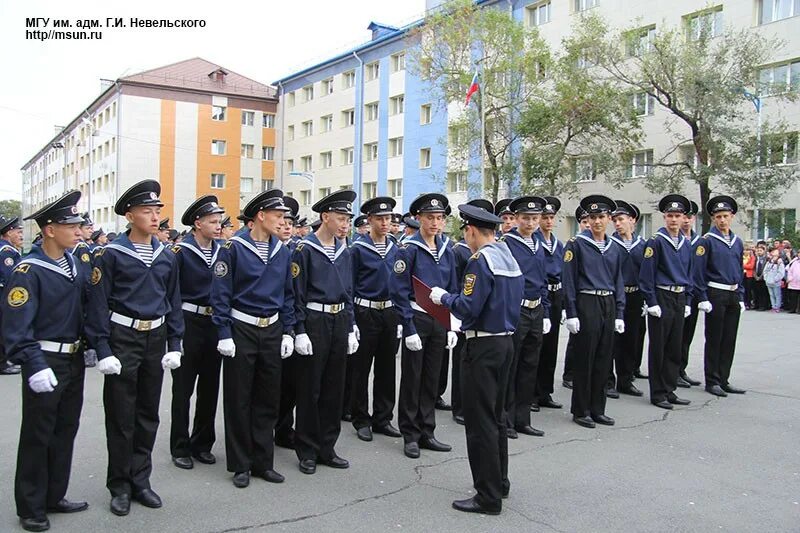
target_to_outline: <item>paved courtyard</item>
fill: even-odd
[[[164,508],[154,511],[133,503],[129,517],[119,518],[108,512],[109,495],[104,487],[106,456],[101,398],[102,378],[95,370],[88,371],[82,423],[77,440],[69,498],[89,500],[90,510],[76,515],[51,515],[52,530],[70,532],[130,532],[327,531],[372,532],[378,531],[673,532],[689,531],[772,532],[800,531],[800,317],[747,311],[743,317],[732,383],[748,390],[747,395],[716,399],[699,388],[677,391],[693,404],[667,412],[651,406],[645,397],[609,400],[607,414],[617,419],[616,427],[587,430],[572,423],[568,412],[569,391],[557,384],[555,396],[566,408],[533,413],[533,425],[547,431],[544,438],[523,437],[510,442],[511,494],[500,517],[465,515],[450,509],[452,499],[469,497],[471,488],[463,428],[453,423],[449,413],[438,411],[437,438],[454,446],[451,453],[422,452],[420,460],[410,460],[402,454],[402,440],[377,435],[372,443],[359,442],[350,424],[344,424],[337,451],[351,462],[350,470],[340,471],[321,466],[313,477],[300,474],[293,451],[277,448],[275,468],[286,476],[286,483],[274,486],[254,477],[248,490],[234,489],[225,468],[221,407],[218,414],[217,464],[184,471],[172,466],[168,449],[170,377],[165,377],[162,400],[162,422],[154,454],[153,488],[164,498]],[[13,483],[20,410],[19,378],[0,376],[0,427],[0,532],[19,530],[13,504]],[[702,379],[702,317],[691,355],[689,375]],[[567,334],[563,335],[557,374],[559,379]]]

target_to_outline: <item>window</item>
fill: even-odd
[[[718,6],[712,9],[694,13],[684,17],[687,39],[690,40],[697,40],[701,38],[711,38],[719,36],[723,31],[723,10],[722,6]]]
[[[308,85],[302,89],[303,99],[304,103],[310,101],[314,99],[314,89],[313,85]]]
[[[601,0],[574,0],[574,11],[582,11],[598,6]]]
[[[366,72],[366,81],[373,81],[379,77],[379,62],[374,62],[365,66]]]
[[[363,184],[362,189],[363,187],[363,200],[368,200],[377,197],[377,182],[368,182]]]
[[[635,93],[631,95],[631,100],[632,106],[636,111],[637,115],[642,116],[650,115],[654,114],[655,104],[655,98],[647,93],[641,92],[639,93]]]
[[[579,182],[591,182],[596,181],[596,173],[593,160],[587,157],[583,157],[581,158],[577,158],[573,160],[573,173],[574,181]]]
[[[464,126],[450,126],[448,129],[448,144],[452,147],[463,149],[464,147],[463,143],[465,142],[466,138],[466,134]]]
[[[430,124],[432,116],[432,109],[431,104],[425,104],[420,107],[420,124],[423,125]]]
[[[762,166],[783,165],[798,164],[798,132],[767,137],[762,140],[761,153],[759,157]]]
[[[212,140],[211,147],[211,151],[212,155],[225,155],[226,151],[226,141],[222,140]]]
[[[332,167],[332,152],[328,151],[329,152],[324,152],[320,153],[320,161],[321,167],[326,169]]]
[[[253,177],[240,177],[240,193],[253,193]]]
[[[391,56],[391,60],[392,72],[397,72],[405,70],[405,52],[401,52]]]
[[[219,189],[223,189],[225,186],[225,174],[219,174],[215,173],[211,175],[211,188]]]
[[[365,105],[365,114],[366,116],[365,121],[372,121],[378,119],[378,114],[379,106],[378,102],[372,102],[374,103],[369,103]]]
[[[342,74],[342,85],[344,89],[348,89],[354,87],[355,83],[355,71],[349,71]]]
[[[311,204],[311,190],[301,190],[300,193],[300,204],[303,205],[307,205]]]
[[[364,145],[364,157],[365,161],[375,161],[378,157],[378,143],[368,143]]]
[[[449,193],[466,192],[467,190],[467,173],[462,171],[460,172],[449,172],[447,176],[447,188]]]
[[[287,94],[287,103],[289,107],[294,107],[296,103],[296,96],[294,91],[291,92]]]
[[[334,83],[333,78],[329,78],[321,82],[321,90],[322,96],[328,95],[333,93]]]
[[[691,168],[696,169],[699,167],[699,159],[694,145],[690,144],[688,145],[684,145],[679,147],[678,157],[681,162],[688,164]]]
[[[294,125],[289,125],[287,128],[287,140],[292,141],[290,140],[294,140],[295,136],[295,129]]]
[[[275,148],[271,146],[263,146],[262,149],[262,159],[268,161],[272,161],[274,160]]]
[[[551,2],[548,1],[530,6],[527,7],[528,21],[528,26],[539,26],[551,21]]]
[[[288,159],[286,162],[288,171],[291,172],[295,170],[294,160],[292,159]]]
[[[649,27],[631,31],[626,36],[626,52],[629,57],[639,56],[651,50],[652,42],[655,37],[656,31],[655,26],[651,26]]]
[[[389,157],[396,157],[403,155],[404,140],[402,136],[397,138],[389,139]]]
[[[342,165],[352,165],[354,162],[354,147],[349,147],[341,150],[342,160]]]
[[[253,126],[254,122],[255,112],[251,111],[243,111],[241,117],[241,121],[242,125],[249,126]]]
[[[387,181],[389,196],[394,198],[398,198],[402,197],[402,179],[388,179]]]
[[[307,172],[313,171],[312,170],[312,158],[311,154],[306,156],[302,156],[301,159],[301,167],[302,171]]]
[[[328,132],[332,131],[333,127],[333,115],[327,115],[320,118],[321,125],[321,132]]]
[[[262,192],[274,188],[274,180],[272,179],[262,179],[261,182],[261,190]]]
[[[313,121],[306,121],[301,124],[304,137],[308,137],[313,135]]]
[[[262,126],[265,128],[274,128],[275,126],[275,115],[266,113],[264,114],[263,115],[262,122]]]
[[[590,54],[588,50],[582,50],[577,60],[577,64],[578,68],[585,69],[589,68],[594,66],[594,62],[589,57]]]
[[[323,198],[331,194],[331,188],[329,187],[318,188],[319,198]]]
[[[800,0],[759,0],[760,4],[759,15],[759,23],[764,24],[800,15]]]
[[[250,144],[242,144],[241,147],[241,157],[250,159],[253,158],[254,154],[254,145]]]
[[[766,96],[788,92],[796,92],[800,91],[800,59],[795,59],[790,62],[774,65],[761,69],[759,73],[759,93]]]
[[[421,148],[419,154],[419,168],[429,168],[431,165],[431,148]]]
[[[763,240],[778,238],[784,236],[785,230],[794,230],[796,227],[796,218],[797,214],[795,209],[775,209],[771,210],[766,209],[758,211],[757,215],[750,210],[748,210],[749,219],[753,221],[751,228],[753,240],[765,239]]]
[[[212,106],[212,111],[211,116],[212,120],[219,121],[226,121],[226,107],[222,106]]]
[[[355,121],[355,113],[354,109],[349,109],[342,112],[342,126],[345,127],[353,126]]]
[[[653,150],[646,150],[632,153],[628,160],[625,171],[625,177],[630,178],[643,177],[648,176],[652,173],[653,155]]]
[[[390,98],[390,113],[393,115],[401,114],[404,113],[404,95],[399,95],[394,97]]]

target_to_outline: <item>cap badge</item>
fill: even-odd
[[[724,203],[723,202],[719,202],[717,205],[718,208],[722,208],[724,207]]]
[[[436,199],[431,199],[430,204],[430,205],[435,207],[439,205],[439,201]]]
[[[383,203],[382,202],[379,206],[380,209],[386,209],[388,207],[387,204]]]
[[[595,203],[590,205],[590,209],[594,210],[598,209],[598,205]]]
[[[154,192],[150,192],[150,194],[149,195],[151,200],[157,200],[158,198],[157,194]]]
[[[533,202],[529,202],[527,206],[529,207],[527,208],[533,208],[535,207],[535,203]]]
[[[71,211],[72,214],[77,214],[78,211],[76,206],[72,206],[70,211]]]
[[[679,205],[678,202],[672,202],[671,207],[674,208],[678,208]]]
[[[345,206],[346,204],[346,209],[349,210],[352,208],[351,203],[346,203]]]
[[[546,209],[551,210],[553,208],[551,204],[546,204],[545,207]]]
[[[216,202],[211,202],[210,204],[212,208],[217,208],[218,206]]]

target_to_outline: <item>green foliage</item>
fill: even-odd
[[[15,200],[0,200],[0,215],[7,219],[15,217],[20,217],[22,212],[21,202],[19,200]]]

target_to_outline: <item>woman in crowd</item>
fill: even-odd
[[[744,250],[743,261],[743,268],[745,276],[744,278],[745,296],[745,301],[746,309],[751,309],[753,306],[753,301],[754,297],[753,293],[754,277],[754,271],[756,262],[754,252],[752,248],[748,248]]]
[[[773,249],[765,266],[763,275],[771,302],[772,312],[776,313],[780,312],[782,300],[781,285],[784,279],[785,271],[785,267],[780,255],[779,249]]]

